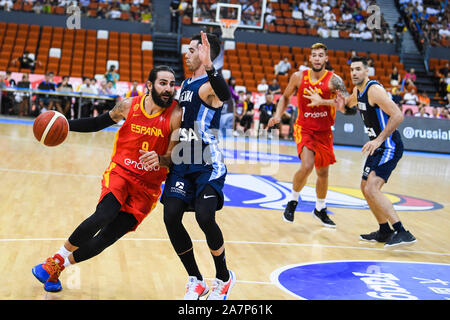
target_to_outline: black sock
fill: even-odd
[[[387,221],[386,223],[380,224],[380,232],[385,233],[391,233],[392,231],[389,226],[389,224]]]
[[[219,256],[216,256],[212,255],[214,260],[214,262],[216,269],[216,278],[217,278],[225,282],[229,280],[229,272],[226,265],[225,253],[225,249]]]
[[[403,226],[401,222],[400,221],[394,224],[393,225],[394,230],[398,232],[402,232],[406,231]]]
[[[190,250],[180,255],[179,256],[179,257],[185,268],[189,276],[195,276],[198,280],[202,281],[204,279],[203,278],[200,272],[196,263],[194,255],[193,248],[190,249]]]

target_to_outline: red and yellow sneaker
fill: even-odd
[[[199,280],[194,276],[190,276],[186,285],[186,294],[185,292],[184,300],[199,300],[199,298],[205,295],[209,292],[209,288],[206,283],[205,281],[201,281]]]
[[[207,300],[227,300],[230,292],[234,285],[236,281],[236,277],[234,272],[230,270],[229,271],[229,275],[230,273],[229,280],[225,282],[221,280],[216,278],[213,286],[211,292],[207,298]]]
[[[52,257],[47,259],[45,263],[37,265],[33,267],[32,272],[35,277],[42,283],[44,283],[44,290],[51,292],[57,292],[62,290],[61,284],[58,278],[60,274],[64,269],[64,259],[58,254],[56,254]]]

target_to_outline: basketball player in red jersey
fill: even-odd
[[[316,194],[317,198],[313,216],[321,221],[324,226],[332,228],[336,227],[334,222],[327,216],[326,199],[328,184],[329,165],[336,162],[334,153],[331,127],[334,123],[336,109],[334,105],[316,105],[314,97],[318,94],[321,98],[329,100],[340,90],[346,97],[348,94],[342,79],[332,72],[325,69],[328,59],[326,46],[321,43],[316,43],[311,48],[310,63],[313,68],[293,73],[285,90],[278,102],[276,113],[269,121],[268,126],[270,127],[280,122],[281,116],[284,112],[292,95],[297,93],[298,103],[298,116],[294,128],[294,136],[297,146],[298,154],[301,160],[301,167],[294,175],[291,196],[283,214],[283,219],[288,222],[293,222],[300,192],[305,185],[315,165],[317,175],[316,188]]]
[[[58,276],[65,267],[94,257],[127,233],[134,230],[153,209],[159,200],[161,183],[165,180],[171,160],[171,151],[179,138],[170,139],[172,135],[176,135],[181,122],[181,111],[177,102],[173,100],[175,93],[175,77],[173,69],[166,66],[157,66],[150,73],[146,86],[150,94],[125,99],[119,102],[111,111],[94,118],[85,118],[69,121],[69,130],[80,132],[93,132],[101,130],[118,122],[125,118],[126,120],[116,134],[111,162],[108,168],[103,175],[101,195],[95,212],[80,224],[56,254],[31,270],[36,278],[43,283],[45,291],[56,292],[62,289]]]

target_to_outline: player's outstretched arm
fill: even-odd
[[[277,104],[276,111],[275,115],[269,119],[268,123],[268,127],[271,127],[280,122],[281,117],[285,111],[291,98],[297,91],[298,87],[302,80],[302,72],[298,71],[293,73],[290,78],[288,84],[280,98]]]
[[[201,98],[210,105],[217,108],[222,106],[223,102],[229,100],[231,96],[231,94],[227,83],[223,77],[222,74],[215,70],[210,54],[210,44],[205,33],[201,30],[202,43],[198,45],[199,54],[199,58],[204,67],[209,79],[209,84],[202,86],[202,87],[199,93]]]
[[[345,96],[340,92],[338,90],[335,100],[335,104],[338,110],[346,115],[352,115],[356,114],[357,110],[356,106],[357,104],[357,90],[355,86],[351,95]]]
[[[77,132],[94,132],[99,131],[114,124],[115,124],[127,116],[129,109],[131,105],[131,98],[127,98],[122,100],[118,102],[112,110],[101,115],[96,117],[83,118],[71,120],[69,120],[69,130]]]

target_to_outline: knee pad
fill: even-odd
[[[215,219],[215,212],[214,208],[207,207],[203,206],[196,208],[195,217],[197,222],[202,230],[203,230],[207,229],[216,224]]]
[[[171,225],[179,223],[181,223],[184,212],[185,206],[185,204],[183,200],[176,198],[171,198],[170,201],[166,201],[164,205],[163,215],[164,223],[167,225]]]

